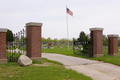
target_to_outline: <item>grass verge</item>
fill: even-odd
[[[91,58],[89,59],[95,60],[102,61],[106,63],[106,62],[109,63],[110,63],[120,66],[120,57],[110,56],[104,56],[102,57],[95,58]]]
[[[97,57],[91,58],[89,58],[89,59],[101,61],[110,63],[120,66],[120,51],[118,51],[119,56],[111,56],[107,54],[108,52],[108,48],[104,47],[103,48],[103,54],[104,56],[96,58]],[[119,47],[118,49],[120,49]]]
[[[51,63],[50,65],[44,66],[37,66],[33,65],[25,67],[22,67],[20,66],[16,63],[12,63],[10,62],[6,64],[1,64],[0,67],[0,80],[92,80],[91,78],[79,73],[77,73],[77,72],[70,69],[68,69],[64,68],[64,67],[61,63],[54,61],[48,60],[44,58],[43,57],[42,62],[39,62],[34,60],[33,63],[35,64],[39,64],[41,65],[45,63],[49,63],[47,64]]]

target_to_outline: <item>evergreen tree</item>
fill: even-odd
[[[6,40],[7,42],[11,42],[15,39],[13,39],[13,34],[11,30],[7,30],[6,36]]]
[[[88,40],[88,36],[82,31],[81,31],[78,39],[76,40],[81,41],[87,41]]]
[[[85,55],[89,57],[91,57],[90,53],[91,55],[91,45],[89,44],[82,44],[83,48],[83,50],[81,52]],[[81,31],[78,39],[77,40],[81,42],[86,42],[90,41],[90,38],[87,36],[89,35],[87,35],[82,31]]]

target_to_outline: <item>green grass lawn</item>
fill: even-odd
[[[54,49],[46,48],[48,49],[42,49],[42,52],[47,53],[56,53],[66,55],[78,57],[86,58],[88,57],[80,56],[82,55],[77,55],[73,54],[73,48],[73,46],[70,46],[70,48],[72,48],[72,49],[70,49],[69,48],[69,52],[67,46],[60,46],[64,48],[62,49],[57,46],[55,46]],[[95,58],[88,58],[89,59],[102,61],[110,63],[117,65],[119,65],[120,67],[120,50],[119,52],[120,46],[118,49],[119,56],[118,57],[110,56],[106,53],[108,53],[108,48],[104,47],[103,47],[103,54],[104,56],[97,58],[93,57]]]
[[[19,57],[21,56],[21,54],[12,52],[13,53],[7,52],[6,54],[8,55],[6,55],[8,62],[12,62],[10,61],[14,62],[17,62]]]
[[[63,45],[59,47],[58,46],[54,46],[54,49],[46,48],[48,49],[42,49],[42,52],[45,53],[53,53],[66,55],[78,57],[83,57],[85,56],[75,55],[73,53],[73,46],[70,46],[68,51],[68,46],[66,44],[65,46]],[[64,48],[59,48],[62,47]]]
[[[67,55],[73,55],[73,46],[70,46],[71,50],[70,48],[69,51],[67,46],[63,46],[57,47],[59,46],[54,46],[54,48],[52,49],[48,48],[46,49],[42,49],[42,52],[47,53],[57,53]],[[59,48],[62,47],[64,48]]]
[[[119,52],[120,47],[118,48],[118,52],[119,56],[111,56],[107,55],[108,51],[109,50],[105,47],[103,47],[103,52],[104,56],[103,57],[93,58],[89,58],[95,60],[102,61],[114,64],[120,66],[120,50]]]
[[[77,72],[70,69],[68,69],[64,68],[64,67],[61,63],[54,61],[48,60],[44,58],[43,58],[42,62],[34,61],[33,62],[34,64],[30,66],[24,67],[19,66],[17,63],[10,63],[10,62],[6,64],[0,64],[0,80],[92,80],[91,78],[79,73],[77,73]]]

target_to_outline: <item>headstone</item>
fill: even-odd
[[[49,49],[51,45],[52,47],[52,43],[48,43],[48,44]]]
[[[56,43],[52,44],[55,46],[56,46]]]
[[[83,48],[80,49],[83,50]]]
[[[55,48],[53,46],[49,46],[50,50],[51,49]]]
[[[18,60],[18,64],[22,66],[28,66],[32,64],[32,60],[28,57],[24,55],[21,55]]]
[[[59,47],[62,48],[63,50],[63,47]]]

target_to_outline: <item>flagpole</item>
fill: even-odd
[[[69,49],[69,37],[68,26],[68,19],[67,10],[66,11],[66,21],[67,29],[67,33],[68,45],[68,51]],[[66,4],[66,9],[67,9],[67,5]]]

